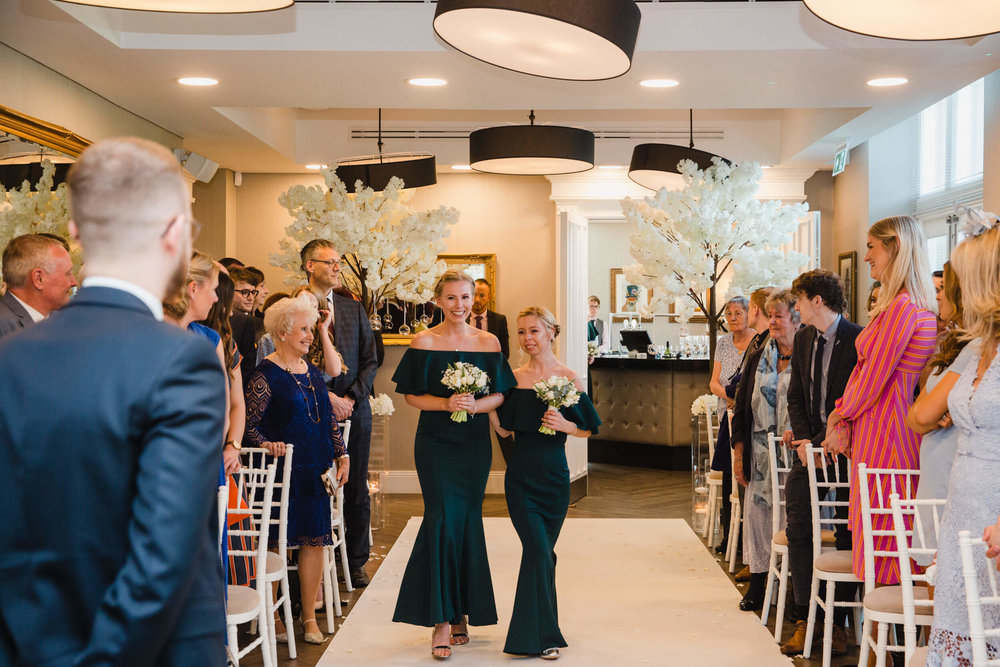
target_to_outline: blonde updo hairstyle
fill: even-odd
[[[465,272],[458,269],[449,269],[439,278],[434,287],[434,293],[435,299],[441,298],[445,285],[452,282],[465,282],[469,284],[472,292],[475,291],[475,280]]]
[[[190,299],[188,288],[191,283],[203,285],[219,274],[219,265],[214,262],[211,257],[201,252],[195,251],[190,259],[187,277],[182,286],[162,303],[164,311],[167,315],[177,320],[182,319],[190,307]]]
[[[870,311],[870,317],[873,318],[888,308],[900,291],[904,290],[908,292],[911,302],[919,308],[936,312],[935,289],[934,291],[926,248],[926,240],[920,223],[911,216],[894,216],[880,219],[869,228],[868,234],[884,244],[890,255],[891,259],[883,274],[879,278],[881,285],[878,298]]]
[[[302,294],[307,293],[315,297],[318,306],[321,310],[326,303],[326,296],[319,291],[319,290],[308,284],[297,286],[291,293],[291,298],[300,298]]]
[[[964,339],[980,338],[988,345],[993,345],[1000,337],[1000,224],[995,224],[992,228],[959,244],[952,255],[951,262],[961,282]]]
[[[299,315],[304,315],[308,326],[313,327],[316,323],[319,316],[318,311],[305,301],[297,298],[289,298],[281,300],[269,307],[265,313],[264,320],[265,329],[271,336],[276,345],[282,336],[289,334],[293,328],[295,320]]]
[[[553,332],[553,339],[559,336],[561,328],[551,311],[544,307],[540,306],[529,306],[518,313],[517,318],[518,320],[524,317],[533,316],[537,318],[542,325]]]

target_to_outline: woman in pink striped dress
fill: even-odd
[[[920,436],[904,425],[920,373],[934,350],[936,319],[930,308],[935,299],[921,225],[909,215],[880,219],[869,229],[865,261],[870,264],[872,278],[882,283],[879,297],[871,311],[871,321],[857,338],[858,363],[853,371],[843,395],[828,421],[827,450],[850,455],[855,471],[851,481],[849,526],[853,542],[853,572],[860,578],[864,578],[864,548],[857,466],[862,463],[871,468],[919,469]],[[899,579],[898,561],[894,558],[875,557],[875,579],[878,584],[897,584]],[[889,517],[874,517],[874,530],[891,529]],[[874,537],[875,550],[890,548],[890,537]]]

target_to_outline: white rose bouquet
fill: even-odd
[[[552,376],[546,380],[536,383],[533,387],[539,399],[548,405],[548,410],[555,410],[561,407],[567,407],[577,404],[580,399],[580,394],[573,381],[563,376]],[[542,434],[553,435],[557,432],[543,425],[538,429]]]
[[[473,395],[485,393],[489,382],[489,378],[485,371],[472,364],[464,362],[456,362],[448,365],[443,374],[441,383],[458,394],[468,393]],[[459,410],[451,413],[451,419],[456,422],[466,422],[468,418],[466,410]]]
[[[694,416],[704,415],[708,415],[710,411],[714,411],[717,407],[718,397],[712,394],[704,394],[694,400],[691,407],[691,411]]]
[[[370,395],[369,399],[373,415],[382,416],[388,416],[394,414],[394,405],[390,397],[386,393],[381,393],[376,396],[372,397]]]
[[[599,347],[596,341],[588,341],[587,346],[587,350],[588,362],[592,360],[597,357],[598,353]]]

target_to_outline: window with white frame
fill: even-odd
[[[954,212],[956,205],[981,207],[983,194],[984,116],[984,80],[980,79],[919,113],[918,132],[918,161],[915,210],[917,218],[924,224],[928,245],[928,252],[932,270],[940,270],[961,238]]]

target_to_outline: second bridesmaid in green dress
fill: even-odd
[[[508,455],[505,488],[509,515],[522,544],[522,555],[512,614],[504,651],[513,654],[536,655],[544,659],[559,658],[559,648],[567,646],[558,624],[555,579],[556,556],[554,548],[567,512],[570,498],[570,482],[565,447],[567,435],[585,438],[596,432],[600,420],[577,374],[561,363],[552,350],[552,344],[560,329],[550,311],[542,307],[528,307],[517,318],[517,333],[520,346],[531,359],[513,372],[518,384],[509,393],[492,424],[501,435],[514,434],[513,447]],[[552,410],[537,395],[533,386],[554,376],[572,380],[581,395],[577,405]],[[539,427],[545,425],[556,434],[541,434]]]
[[[414,458],[424,504],[424,516],[400,585],[393,621],[433,627],[432,655],[440,660],[451,656],[451,646],[469,643],[467,625],[489,625],[498,622],[482,521],[482,505],[493,454],[487,414],[503,403],[503,395],[515,382],[496,337],[466,324],[472,306],[474,283],[467,274],[454,270],[444,273],[435,287],[436,302],[443,312],[444,322],[414,336],[392,379],[408,403],[421,411],[415,438]],[[441,382],[445,370],[456,361],[471,364],[485,372],[489,379],[486,395],[478,398],[470,393],[455,394]],[[467,411],[467,422],[452,421],[451,412]]]

